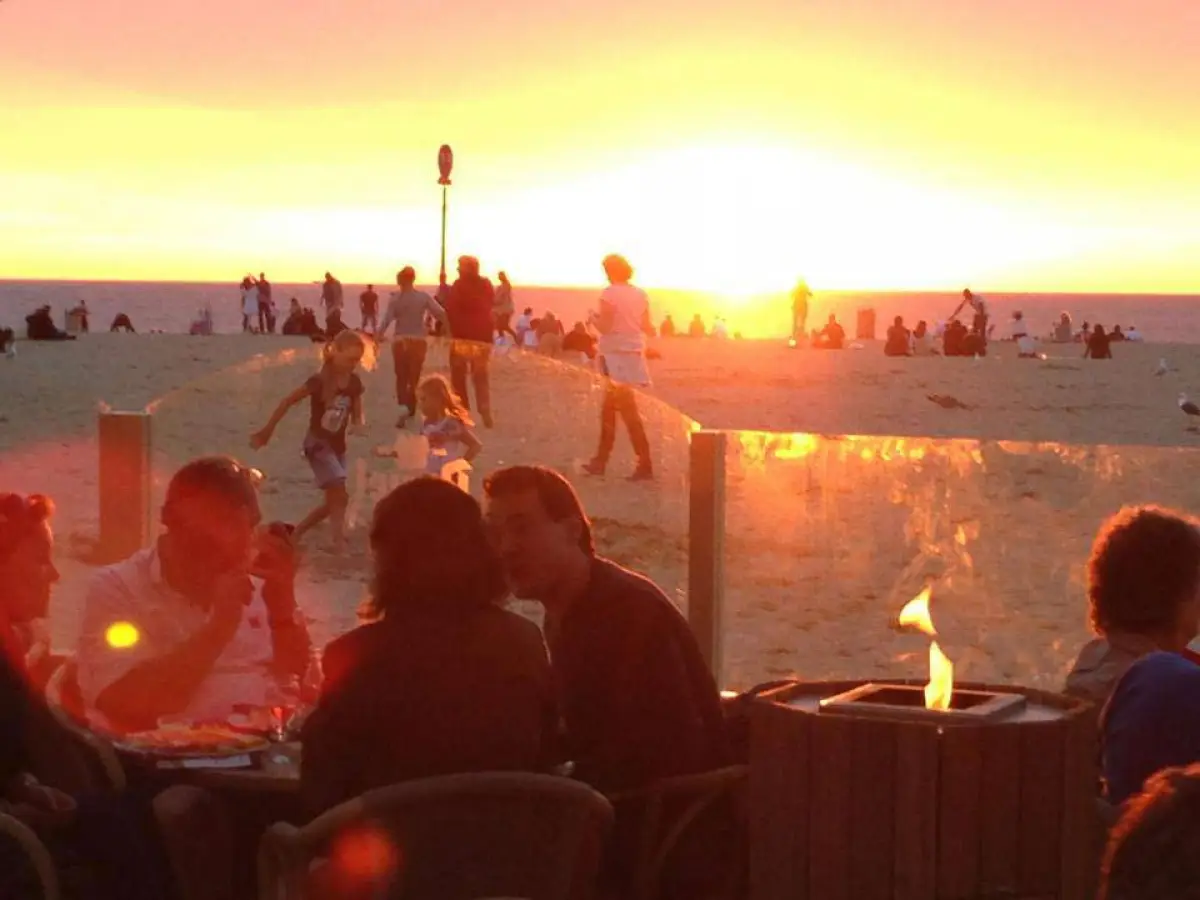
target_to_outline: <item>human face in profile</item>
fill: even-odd
[[[531,489],[487,499],[486,520],[493,544],[501,559],[510,588],[515,596],[522,599],[545,601],[553,596],[554,589],[575,554],[579,554],[580,524],[574,520],[556,521],[547,513],[536,491]]]
[[[17,541],[12,553],[4,563],[0,563],[0,582],[4,587],[4,610],[13,623],[24,623],[47,616],[53,587],[61,577],[53,561],[54,539],[49,521],[38,523],[25,537]]]

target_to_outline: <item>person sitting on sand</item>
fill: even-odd
[[[1148,778],[1142,792],[1127,803],[1118,822],[1111,831],[1102,867],[1102,881],[1096,900],[1195,900],[1200,879],[1200,764],[1165,769]]]
[[[551,312],[547,312],[539,322],[536,330],[538,341],[537,348],[539,353],[555,358],[559,356],[562,350],[562,344],[564,332],[564,327],[561,321]]]
[[[1117,681],[1138,658],[1153,651],[1183,652],[1200,628],[1200,522],[1181,513],[1156,507],[1132,507],[1122,510],[1102,524],[1092,548],[1087,575],[1089,618],[1097,637],[1082,648],[1066,680],[1065,693],[1103,703]]]
[[[1070,314],[1065,311],[1061,313],[1060,319],[1053,332],[1053,341],[1057,343],[1069,343],[1073,341],[1072,322]]]
[[[189,335],[211,336],[214,330],[213,313],[210,304],[206,302],[198,311],[197,318],[190,323],[189,330]]]
[[[526,307],[517,319],[514,330],[516,344],[519,348],[526,346],[526,336],[533,328],[533,311],[531,307]]]
[[[689,325],[688,332],[688,336],[694,338],[703,338],[707,336],[706,328],[699,313],[696,313]]]
[[[937,355],[936,342],[934,335],[929,329],[926,320],[919,320],[913,332],[912,338],[913,354],[917,356],[928,356]]]
[[[672,338],[676,336],[677,331],[676,326],[671,315],[668,314],[662,321],[659,331],[659,335],[664,338]]]
[[[590,360],[595,358],[597,351],[597,340],[588,330],[584,322],[576,322],[572,330],[563,338],[563,353],[579,354],[581,360],[585,358]]]
[[[1112,359],[1110,344],[1110,337],[1106,334],[1102,325],[1097,323],[1087,342],[1084,355],[1085,359],[1090,358],[1095,360],[1104,359]]]
[[[1121,342],[1126,340],[1126,337],[1122,330],[1120,325],[1115,325],[1109,336],[1111,342]]]
[[[1074,337],[1075,342],[1086,343],[1092,333],[1089,321],[1084,321],[1080,330]]]
[[[1019,310],[1013,313],[1011,332],[1012,338],[1016,342],[1018,351],[1018,358],[1036,358],[1036,354],[1033,340],[1029,332],[1028,325],[1023,316],[1023,312]]]
[[[114,318],[110,326],[110,333],[115,333],[120,331],[137,334],[130,317],[124,313],[119,313]]]
[[[513,595],[541,603],[545,611],[545,632],[559,697],[565,742],[564,757],[575,762],[574,777],[606,793],[644,788],[661,779],[712,770],[728,764],[730,756],[719,691],[686,620],[658,585],[596,554],[591,524],[574,487],[560,474],[545,467],[517,466],[493,472],[485,481],[486,515]],[[609,875],[619,881],[628,874],[639,847],[641,807],[618,804]],[[725,813],[717,808],[714,819],[699,819],[691,836],[703,839],[710,825],[718,832]],[[706,896],[698,890],[670,894],[685,897]],[[695,855],[678,846],[689,864]],[[713,861],[737,855],[717,853]]]
[[[969,355],[966,345],[969,332],[964,324],[957,319],[952,319],[947,323],[944,334],[944,355],[948,357]]]
[[[1135,342],[1142,342],[1144,339],[1140,332],[1135,325],[1130,325],[1125,334],[1126,341]]]
[[[884,355],[891,357],[911,356],[911,336],[909,331],[904,325],[902,316],[895,316],[893,324],[888,330],[884,347]]]
[[[26,317],[27,329],[27,338],[32,341],[51,341],[74,340],[74,336],[58,329],[53,321],[50,305],[44,305]]]
[[[295,558],[292,544],[274,528],[262,533],[255,474],[228,457],[210,457],[192,461],[179,470],[169,482],[160,518],[165,531],[152,546],[97,572],[86,593],[76,655],[79,685],[90,718],[106,730],[121,733],[157,728],[160,717],[173,716],[199,721],[226,721],[239,705],[267,706],[279,675],[302,676],[308,661],[309,641],[305,622],[296,605],[294,591]]]
[[[831,313],[826,324],[817,335],[813,342],[813,349],[822,349],[839,350],[843,349],[845,341],[845,330],[837,320],[835,315]]]

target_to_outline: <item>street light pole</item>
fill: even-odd
[[[446,244],[447,222],[447,202],[448,188],[451,184],[450,176],[453,165],[453,154],[449,145],[442,145],[438,153],[439,179],[438,184],[442,186],[441,250],[440,269],[440,284],[446,284]]]

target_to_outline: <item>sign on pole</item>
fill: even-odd
[[[439,184],[444,186],[451,185],[450,177],[453,165],[453,153],[450,145],[442,145],[438,154],[438,164],[440,175]]]

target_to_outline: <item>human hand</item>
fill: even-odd
[[[256,537],[256,553],[249,573],[265,580],[293,579],[297,564],[297,549],[292,537],[296,526],[287,523],[279,522],[272,522]]]
[[[272,432],[268,429],[263,429],[250,435],[250,445],[252,449],[260,449],[268,444],[272,436]]]
[[[240,625],[243,613],[253,597],[253,586],[246,572],[224,573],[216,578],[209,590],[209,601],[211,605],[210,623],[218,626],[232,633]]]

